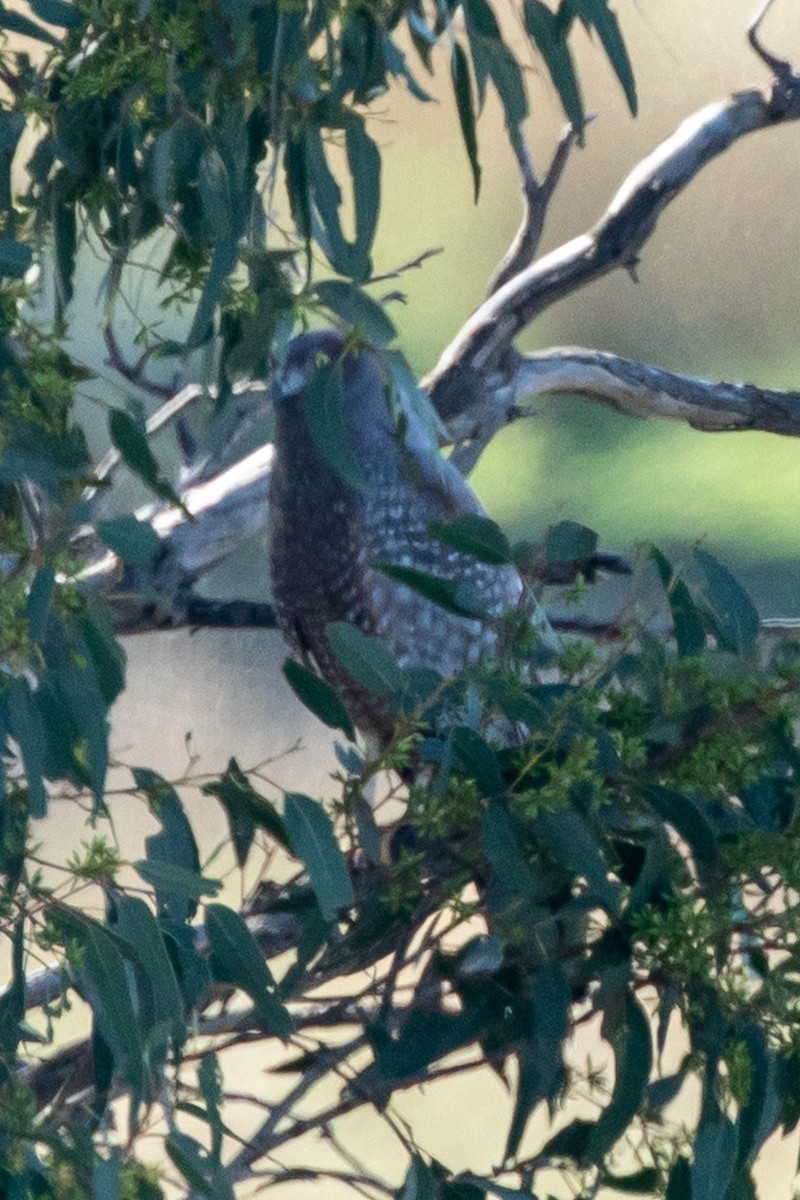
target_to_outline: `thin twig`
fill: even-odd
[[[748,42],[755,53],[774,73],[778,79],[790,81],[792,74],[792,68],[788,61],[776,56],[767,50],[760,38],[759,33],[760,27],[773,3],[773,0],[765,0],[747,29]]]
[[[515,145],[516,153],[522,179],[523,203],[523,215],[521,224],[512,244],[489,288],[489,294],[492,295],[534,261],[542,235],[550,202],[559,183],[575,140],[575,132],[572,125],[567,125],[562,131],[553,157],[543,182],[538,182],[526,143],[520,138]]]
[[[364,285],[365,286],[398,278],[410,270],[421,268],[428,259],[444,252],[444,247],[441,246],[427,249],[411,260],[391,270],[379,275],[372,276]]]

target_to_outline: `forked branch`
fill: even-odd
[[[450,422],[471,409],[476,417],[490,394],[510,388],[519,363],[512,343],[521,330],[554,303],[617,268],[633,270],[663,211],[695,178],[703,167],[747,134],[800,118],[800,74],[781,71],[766,88],[743,91],[727,100],[711,104],[683,122],[679,129],[636,167],[624,181],[598,222],[590,229],[537,261],[511,279],[474,312],[442,355],[436,367],[423,382],[443,420]]]

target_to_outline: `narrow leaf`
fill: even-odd
[[[379,561],[370,564],[376,569],[398,582],[412,589],[444,610],[458,616],[470,619],[476,619],[486,615],[486,610],[479,604],[474,588],[466,581],[455,581],[413,568]]]
[[[689,846],[698,861],[698,865],[709,869],[715,867],[719,860],[719,850],[715,831],[696,803],[681,793],[661,786],[647,786],[644,790],[645,799],[665,821],[672,825]]]
[[[206,905],[206,930],[211,948],[211,966],[215,979],[238,986],[251,997],[258,1013],[269,1025],[272,1033],[284,1040],[291,1034],[292,1026],[289,1014],[274,994],[274,981],[258,944],[240,915],[224,905]]]
[[[497,565],[510,564],[513,560],[511,547],[506,536],[500,527],[489,518],[475,514],[465,514],[450,522],[432,521],[428,527],[429,533],[438,540],[449,546],[482,562]]]
[[[33,260],[32,250],[29,246],[19,242],[9,236],[1,236],[0,241],[0,275],[14,277],[20,277],[24,275],[31,265]],[[2,17],[0,17],[0,28],[3,24]]]
[[[141,1096],[144,1083],[144,1050],[139,1022],[133,1006],[129,982],[123,958],[114,940],[108,932],[94,922],[82,919],[79,926],[81,947],[76,973],[84,996],[90,1005],[102,1035],[113,1055],[115,1067],[132,1087],[136,1096]]]
[[[164,892],[195,900],[207,895],[216,895],[222,889],[222,881],[204,877],[197,873],[177,864],[158,860],[136,860],[132,864],[140,876],[159,892]]]
[[[326,636],[331,649],[339,662],[357,683],[376,696],[391,697],[403,689],[403,675],[392,654],[379,639],[363,634],[360,630],[346,622],[335,622],[326,626]]]
[[[240,866],[244,865],[251,845],[255,828],[262,828],[284,848],[289,849],[287,833],[282,819],[272,803],[256,791],[238,764],[235,758],[231,758],[224,774],[220,780],[203,785],[203,794],[216,796],[225,809]]]
[[[147,563],[158,551],[162,543],[149,524],[136,518],[131,513],[114,518],[97,523],[97,532],[107,546],[128,563]]]
[[[345,418],[341,362],[329,362],[319,368],[303,392],[303,400],[306,423],[317,451],[345,482],[356,489],[365,487],[365,479],[362,467],[354,451],[351,434]]]
[[[652,546],[650,550],[650,556],[655,564],[670,608],[679,655],[688,656],[699,654],[705,647],[705,627],[700,613],[693,601],[689,589],[684,581],[674,575],[672,565],[656,547]]]
[[[588,1153],[594,1162],[601,1163],[606,1154],[628,1128],[639,1109],[649,1077],[652,1058],[650,1028],[642,1009],[631,994],[626,995],[624,1019],[611,1038],[616,1060],[616,1077],[611,1098],[596,1124],[589,1138]]]
[[[336,839],[330,818],[319,803],[302,794],[287,793],[284,818],[293,853],[306,867],[313,890],[324,918],[328,921],[334,921],[340,909],[352,906],[354,899],[352,886],[344,857]]]
[[[720,642],[723,648],[735,654],[746,656],[751,654],[755,646],[760,627],[758,613],[747,593],[734,577],[712,554],[700,549],[695,549],[695,558],[703,572],[705,584],[704,594],[713,614]]]
[[[168,1023],[174,1044],[179,1047],[187,1036],[181,995],[174,969],[165,944],[163,935],[148,905],[139,897],[121,896],[115,901],[116,917],[115,932],[136,952],[138,961],[150,979],[153,1005],[154,1021]]]
[[[462,136],[473,178],[474,198],[476,204],[480,194],[481,169],[478,157],[478,148],[476,128],[476,118],[473,104],[471,84],[467,57],[460,45],[454,39],[451,60],[451,74]]]
[[[387,316],[383,307],[353,283],[343,280],[325,280],[315,285],[315,290],[320,302],[362,334],[372,345],[383,346],[392,341],[396,335],[395,327]]]
[[[300,701],[315,715],[329,727],[342,730],[351,741],[355,738],[353,726],[343,704],[331,686],[310,670],[293,660],[287,660],[283,666],[284,676]]]

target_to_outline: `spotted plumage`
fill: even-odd
[[[271,495],[271,570],[278,622],[295,655],[312,659],[322,674],[340,695],[357,727],[382,739],[391,731],[391,721],[374,699],[345,672],[327,644],[326,625],[344,620],[383,640],[402,667],[429,667],[446,677],[491,655],[497,650],[499,617],[528,603],[547,637],[548,627],[514,566],[486,564],[449,547],[428,533],[431,521],[449,522],[466,513],[484,515],[484,510],[459,472],[419,435],[401,438],[390,404],[387,372],[377,352],[366,349],[346,354],[342,338],[331,330],[295,338],[273,386],[276,411],[276,456]],[[347,481],[317,449],[305,417],[304,396],[315,371],[327,360],[341,362],[344,429],[362,477],[357,487]],[[485,617],[470,620],[447,611],[376,568],[376,563],[405,567],[470,585]]]

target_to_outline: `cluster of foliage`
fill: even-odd
[[[185,339],[177,344],[141,328],[142,364],[209,345],[221,407],[236,375],[259,372],[298,318],[322,308],[382,344],[392,337],[384,311],[365,293],[380,202],[380,153],[367,128],[367,105],[397,78],[423,101],[427,97],[400,44],[407,37],[425,73],[445,52],[476,191],[481,178],[475,120],[490,83],[499,93],[512,146],[528,111],[523,73],[487,0],[431,5],[373,0],[30,0],[31,15],[0,5],[0,29],[33,40],[40,53],[2,47],[0,133],[0,922],[11,982],[0,995],[0,1198],[160,1197],[163,1191],[141,1148],[155,1115],[163,1120],[164,1159],[190,1194],[228,1200],[257,1161],[316,1128],[337,1145],[331,1121],[361,1106],[375,1106],[409,1153],[405,1182],[366,1176],[343,1147],[339,1183],[398,1197],[530,1196],[548,1167],[590,1192],[606,1184],[671,1200],[752,1197],[751,1165],[766,1136],[799,1120],[800,1044],[796,1034],[798,897],[796,696],[799,667],[790,648],[760,649],[753,606],[716,559],[697,551],[694,583],[653,552],[674,635],[662,638],[633,623],[612,655],[570,645],[553,683],[523,681],[518,661],[536,659],[521,630],[508,629],[508,662],[449,681],[399,668],[380,645],[341,627],[331,633],[343,665],[398,716],[398,736],[379,761],[364,762],[336,696],[299,666],[286,670],[291,684],[320,717],[346,735],[332,810],[300,793],[275,800],[234,762],[204,790],[225,809],[239,867],[264,854],[262,884],[240,912],[215,900],[221,883],[201,860],[178,786],[139,766],[130,792],[160,824],[135,863],[122,862],[112,832],[117,797],[108,796],[108,710],[124,686],[125,661],[107,605],[80,585],[83,523],[130,563],[152,556],[155,534],[130,516],[94,523],[97,473],[72,407],[81,371],[62,343],[80,243],[106,255],[109,320],[137,256],[160,238],[159,299],[190,309]],[[504,1162],[486,1177],[450,1171],[391,1116],[394,1092],[482,1063],[495,1069],[514,1091]],[[608,0],[522,0],[522,22],[579,133],[585,116],[568,40],[577,21],[595,33],[634,109],[632,70]],[[279,1073],[292,1087],[244,1148],[226,1117],[225,1048],[276,1039],[288,1047]],[[85,850],[44,876],[35,845],[54,788],[87,809]],[[158,498],[177,500],[152,453],[138,414],[112,410],[108,435],[127,464]],[[389,767],[407,782],[407,814],[386,857],[363,792],[374,774]],[[597,1017],[614,1062],[612,1083],[567,1061],[574,1030]],[[29,318],[27,275],[37,246],[54,271],[56,304],[50,328]],[[477,556],[503,562],[511,553],[492,525],[439,531]],[[88,1043],[64,1049],[59,1030],[73,990],[90,1006]],[[543,1102],[568,1122],[532,1153],[524,1135],[530,1114]],[[663,1077],[657,1066],[671,1020],[687,1041],[681,1065]],[[357,976],[361,995],[330,1002],[321,1034],[319,985]],[[35,135],[26,194],[14,195],[11,172],[26,128]],[[694,1130],[679,1125],[668,1107],[698,1080],[701,1097]],[[322,1079],[343,1083],[330,1108],[309,1119],[302,1103]],[[42,958],[60,963],[39,993],[25,975]],[[264,1184],[309,1176],[277,1165],[261,1169]],[[342,224],[342,176],[352,192],[353,237]],[[276,885],[269,869],[278,859],[295,865],[290,884]],[[291,968],[273,976],[266,959],[292,948]],[[466,600],[437,581],[435,599],[452,608]],[[452,950],[454,934],[478,920],[484,931]],[[551,556],[577,559],[561,529]],[[313,279],[319,254],[339,279]],[[86,910],[85,887],[102,900],[102,917]],[[209,1009],[236,992],[245,1005]],[[127,1095],[127,1121],[111,1104]]]
[[[113,839],[114,799],[102,804],[85,850],[63,865],[64,886],[44,885],[30,846],[31,791],[16,777],[2,813],[2,918],[13,945],[13,983],[2,998],[0,1120],[3,1195],[70,1197],[118,1193],[155,1200],[162,1188],[140,1158],[139,1143],[161,1111],[165,1154],[194,1196],[232,1197],[231,1159],[244,1152],[225,1112],[225,1047],[282,1040],[288,1050],[279,1072],[296,1082],[253,1141],[258,1158],[360,1106],[375,1106],[409,1151],[409,1174],[400,1187],[365,1169],[331,1171],[330,1178],[401,1197],[531,1196],[554,1167],[579,1190],[608,1186],[671,1198],[754,1197],[750,1167],[768,1135],[797,1124],[800,1053],[796,1019],[800,988],[797,697],[800,663],[794,647],[779,646],[766,662],[756,640],[758,619],[744,591],[709,553],[697,550],[692,583],[652,550],[676,632],[673,645],[632,624],[613,655],[576,642],[563,653],[558,681],[524,683],[517,669],[479,667],[453,680],[399,668],[382,644],[345,626],[330,629],[341,662],[397,714],[398,735],[380,760],[365,762],[349,737],[339,748],[338,799],[329,813],[312,797],[289,793],[278,803],[234,763],[203,789],[223,806],[239,866],[266,850],[263,879],[241,913],[213,900],[222,883],[201,859],[177,788],[143,767],[134,770],[132,791],[161,825],[134,864],[122,862]],[[502,1163],[487,1176],[449,1171],[391,1119],[393,1093],[480,1064],[495,1070],[511,1089],[510,1121]],[[91,1005],[93,1028],[80,1073],[68,1055],[20,1074],[15,1055],[37,1032],[26,1023],[25,959],[29,953],[57,955],[64,971],[45,1005],[52,1040],[73,988]],[[372,774],[388,768],[409,780],[406,814],[386,856],[364,791]],[[614,1069],[598,1071],[567,1051],[578,1027],[598,1020]],[[296,669],[289,676],[324,721],[346,725],[326,684]],[[323,1078],[345,1080],[329,1108],[310,1122],[294,1110]],[[478,554],[496,556],[503,543],[491,524],[446,532]],[[542,1102],[558,1120],[556,1132],[533,1150],[525,1126]],[[345,976],[359,980],[358,997],[333,998],[321,1017],[319,985]],[[129,1096],[127,1128],[113,1136],[107,1106],[122,1091]],[[539,653],[523,633],[510,631],[508,652],[516,664]],[[78,896],[88,882],[102,890],[105,916],[92,917]],[[695,1129],[674,1114],[694,1086],[699,1095]],[[276,856],[295,862],[296,874],[284,887],[270,880]],[[264,959],[291,945],[293,964],[277,978]],[[209,1006],[237,989],[248,1002],[220,1015]],[[659,1066],[677,1031],[683,1054],[666,1073]],[[293,1178],[292,1169],[276,1167],[266,1176],[274,1182]],[[79,1082],[89,1088],[89,1103],[70,1103]],[[349,1031],[329,1041],[323,1023]],[[175,1107],[162,1107],[166,1077]]]

